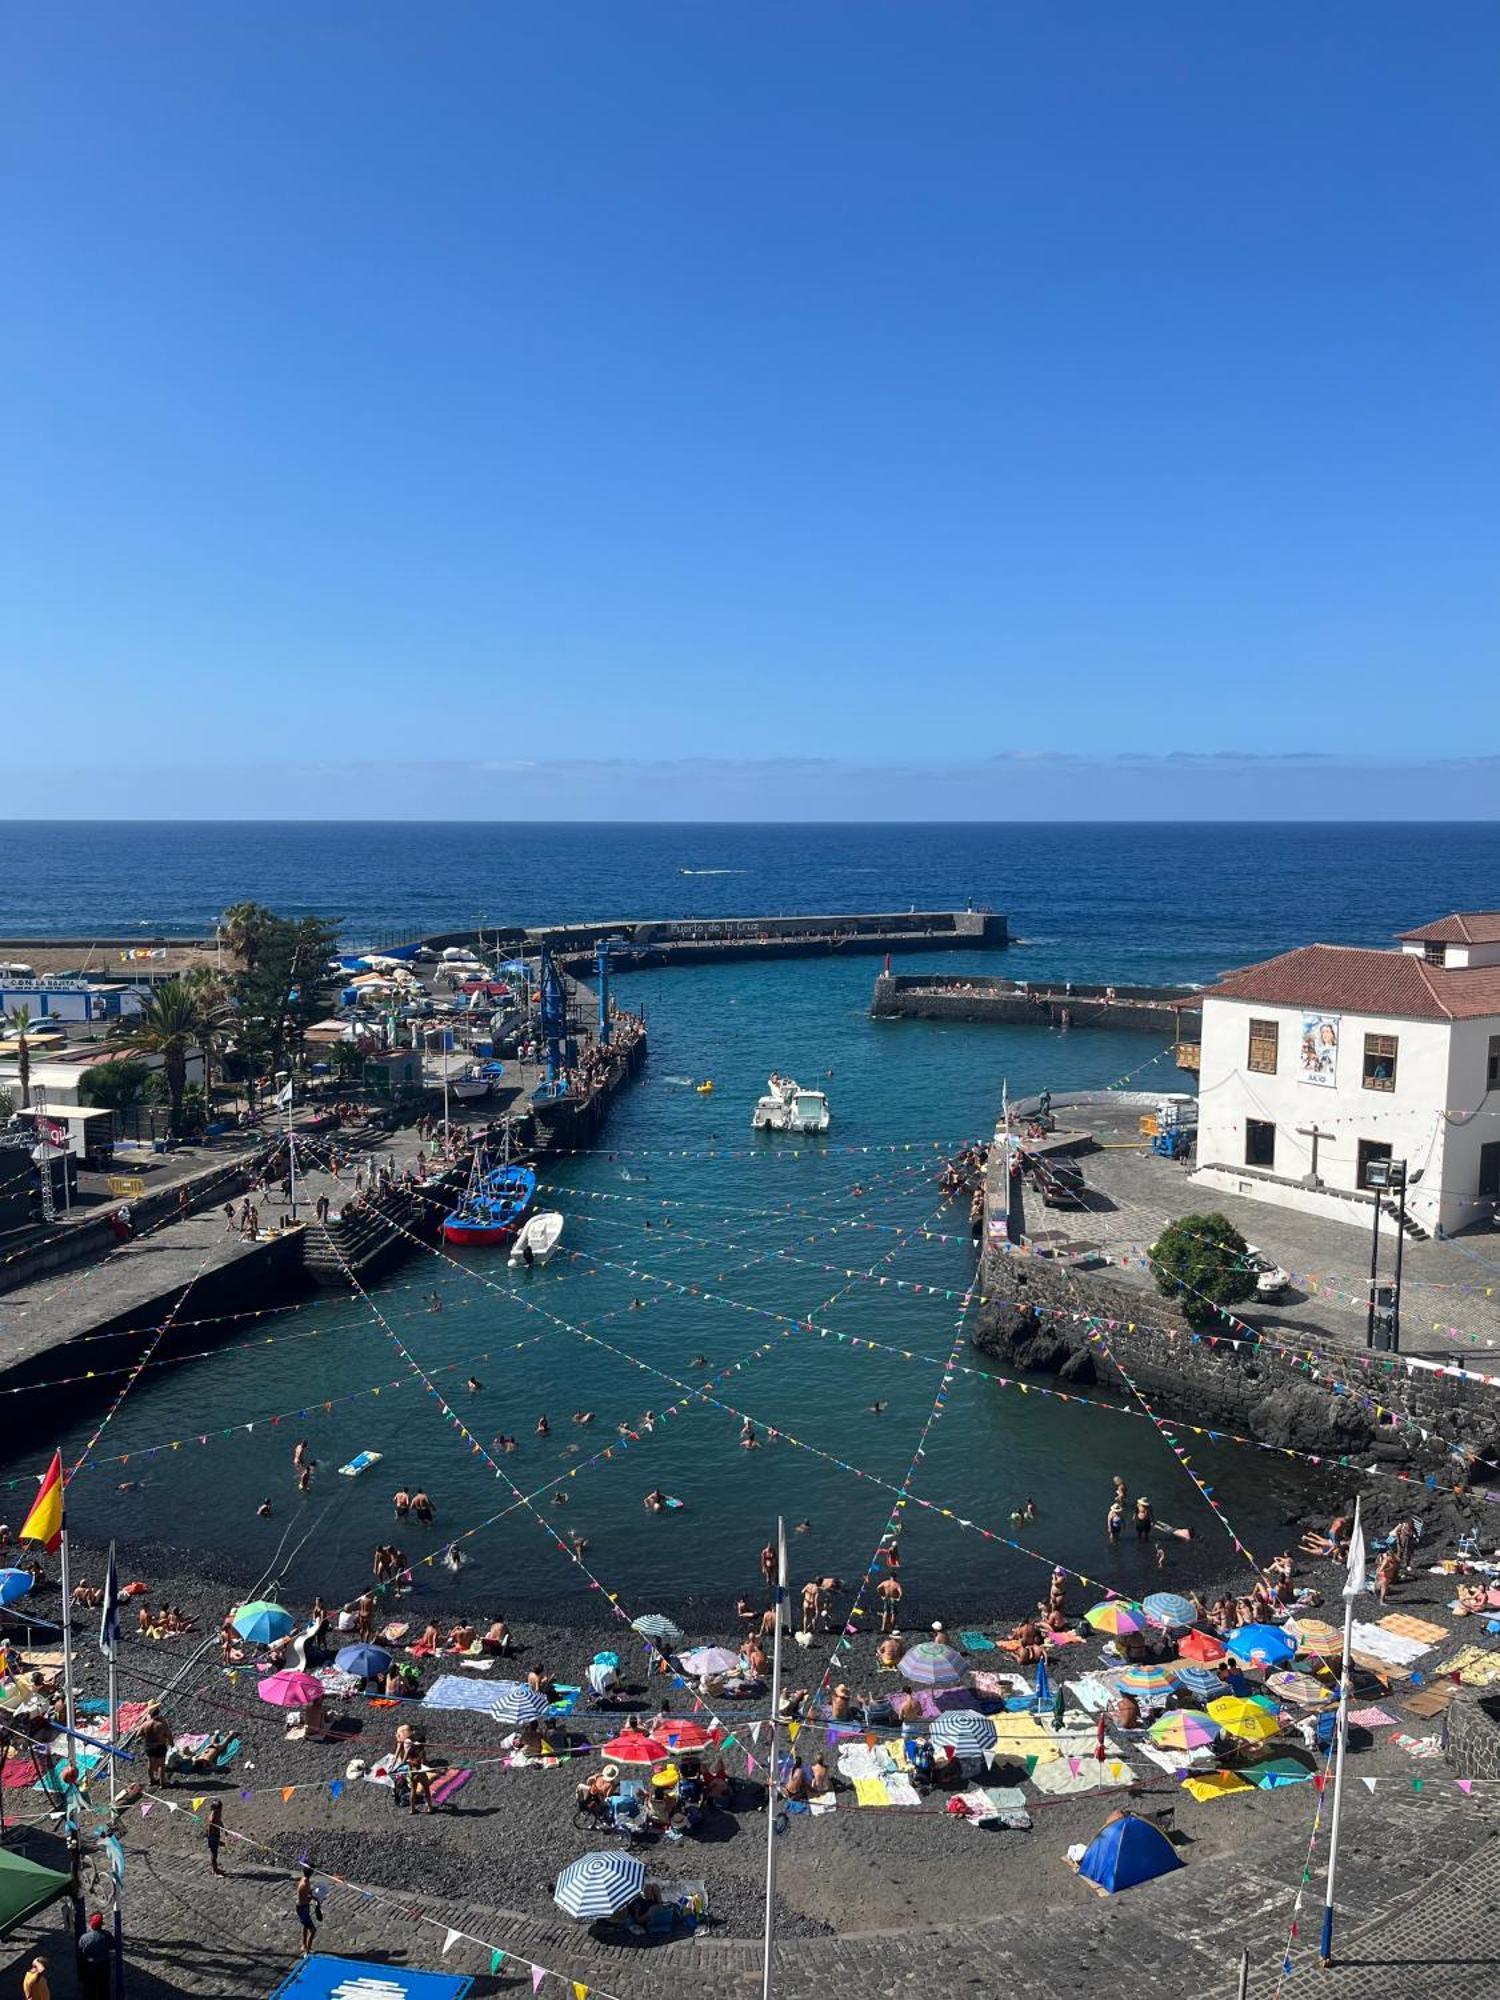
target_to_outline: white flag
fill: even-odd
[[[1349,1545],[1347,1573],[1343,1593],[1345,1600],[1353,1600],[1368,1589],[1367,1560],[1365,1537],[1360,1517],[1359,1502],[1357,1498],[1354,1522]]]
[[[278,1106],[289,1106],[293,1100],[293,1083],[290,1078],[274,1100]]]

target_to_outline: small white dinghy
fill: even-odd
[[[560,1212],[544,1211],[533,1215],[517,1235],[508,1259],[510,1267],[546,1264],[557,1250],[565,1220]]]

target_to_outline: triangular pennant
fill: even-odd
[[[459,1930],[452,1928],[447,1928],[441,1949],[444,1956],[459,1941],[463,1935]]]
[[[531,1980],[534,1993],[539,1990],[546,1975],[546,1970],[534,1964],[531,1968]]]

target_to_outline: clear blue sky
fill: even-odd
[[[377,787],[381,812],[503,811],[520,759],[528,811],[703,816],[720,795],[756,817],[796,813],[775,760],[822,757],[843,810],[1006,815],[996,758],[1063,753],[1059,812],[1122,811],[1166,751],[1257,759],[1252,790],[1266,813],[1306,814],[1331,795],[1319,757],[1416,816],[1497,811],[1496,767],[1440,761],[1496,749],[1500,426],[1500,173],[1495,124],[1500,14],[1487,0],[1356,0],[1230,8],[1195,1],[557,0],[234,0],[33,5],[5,17],[0,172],[7,303],[0,324],[0,618],[10,812],[70,812],[66,774],[93,769],[100,812],[347,810]]]

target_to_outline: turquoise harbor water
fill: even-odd
[[[974,1263],[962,1212],[939,1207],[935,1176],[945,1150],[992,1129],[1001,1090],[1180,1080],[1151,1038],[869,1021],[875,959],[829,959],[637,974],[621,990],[651,1021],[651,1063],[613,1115],[607,1151],[554,1166],[546,1199],[567,1213],[566,1258],[513,1284],[501,1257],[475,1252],[460,1266],[425,1253],[362,1300],[327,1296],[243,1328],[208,1357],[143,1374],[73,1491],[74,1522],[84,1533],[165,1538],[257,1570],[291,1522],[300,1541],[287,1588],[343,1594],[362,1585],[397,1481],[425,1483],[439,1508],[431,1543],[404,1532],[409,1557],[469,1529],[466,1595],[505,1604],[579,1598],[590,1586],[547,1531],[584,1533],[588,1566],[635,1611],[668,1594],[738,1591],[777,1511],[812,1527],[792,1544],[796,1571],[857,1575],[868,1562],[892,1502],[928,1421]],[[0,931],[117,929],[121,910],[195,929],[237,893],[343,913],[358,928],[601,914],[988,902],[1009,910],[1023,942],[1000,954],[933,958],[934,967],[1126,979],[1199,976],[1315,935],[1380,942],[1405,923],[1453,906],[1493,903],[1500,853],[1496,829],[993,828],[239,829],[65,830],[58,853],[89,834],[95,867],[47,874],[72,886],[0,912]],[[1227,1543],[1166,1448],[1142,1419],[1062,1404],[960,1373],[926,1439],[912,1491],[1004,1534],[1024,1497],[1036,1499],[1035,1550],[1130,1587],[1146,1580],[1136,1548],[1108,1552],[1102,1526],[1113,1471],[1201,1539],[1171,1577],[1206,1559],[1222,1570]],[[1028,1601],[1043,1566],[913,1506],[906,1511],[906,1572],[927,1605]],[[1216,1487],[1250,1546],[1274,1553],[1304,1490],[1284,1460],[1204,1444]],[[750,1138],[749,1110],[772,1067],[827,1084],[836,1122],[828,1144]],[[411,1376],[394,1337],[430,1372],[479,1436],[517,1435],[503,1472],[538,1503],[525,1509]],[[7,1477],[45,1456],[16,1397],[4,1410]],[[290,1447],[305,1434],[321,1467],[311,1495],[293,1493]],[[802,1441],[739,1449],[740,1412]],[[586,1463],[650,1410],[657,1426],[608,1462]],[[365,1447],[386,1455],[363,1480],[338,1479],[335,1466]],[[645,1513],[641,1496],[657,1485],[686,1503],[666,1517]],[[729,1368],[706,1403],[663,1414]],[[854,1348],[839,1332],[905,1351]]]

